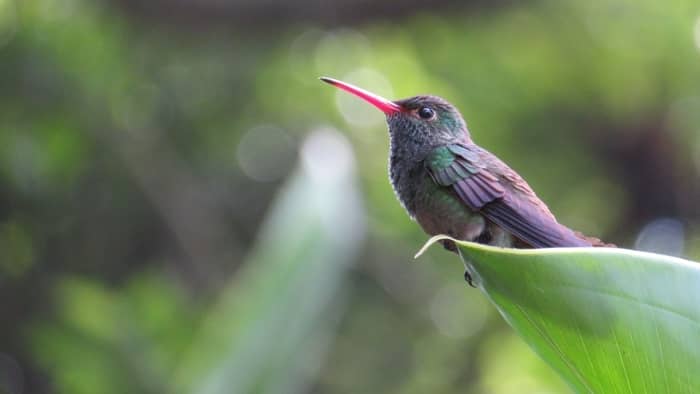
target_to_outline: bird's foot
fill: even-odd
[[[445,239],[440,241],[445,249],[451,252],[457,253],[457,247],[455,243],[453,241]]]
[[[476,288],[476,287],[473,282],[473,279],[471,275],[468,270],[465,270],[464,274],[464,278],[465,280],[471,287]]]

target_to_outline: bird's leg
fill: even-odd
[[[456,248],[456,252],[459,256],[461,260],[462,260],[465,268],[464,274],[464,278],[468,285],[474,288],[478,287],[474,284],[472,275],[470,271],[470,265],[465,258],[461,252],[460,248]]]
[[[458,253],[458,249],[456,245],[453,241],[446,239],[440,241],[445,249],[451,252]]]
[[[459,255],[465,266],[464,277],[465,281],[472,287],[476,288],[471,273],[470,273],[468,265],[461,252],[454,242],[450,240],[444,240],[440,241],[445,249],[449,251],[453,252]]]
[[[443,240],[440,241],[445,249],[449,251],[453,252],[459,255],[465,265],[464,279],[470,286],[476,288],[476,286],[474,285],[472,276],[470,272],[467,264],[461,252],[454,242],[450,240]]]
[[[468,285],[474,288],[476,288],[476,287],[473,282],[473,279],[468,269],[465,269],[464,276],[465,281],[469,284]]]
[[[474,239],[474,243],[475,242],[488,245],[492,242],[492,234],[486,226],[479,236]]]

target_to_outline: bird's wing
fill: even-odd
[[[573,231],[558,223],[545,205],[520,176],[491,154],[475,146],[458,144],[436,148],[428,155],[425,161],[426,168],[436,183],[446,187],[451,187],[464,204],[535,248],[579,246],[592,246],[590,243],[576,236]]]

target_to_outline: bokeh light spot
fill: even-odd
[[[319,180],[328,180],[329,178],[344,177],[352,173],[354,166],[354,156],[349,141],[341,134],[336,130],[330,127],[322,127],[312,132],[303,145],[301,151],[302,162],[306,171],[310,174],[312,178]]]
[[[269,125],[261,125],[247,131],[239,141],[236,154],[240,168],[250,178],[260,182],[269,182],[278,180],[288,173],[295,157],[294,141],[286,131],[278,127]]]
[[[288,60],[288,70],[300,83],[309,84],[318,82],[314,78],[310,78],[309,75],[314,75],[313,70],[313,58],[308,55],[313,53],[323,36],[323,32],[319,29],[308,29],[297,36],[289,45]]]
[[[81,11],[81,7],[84,8],[85,6],[81,0],[45,0],[39,2],[39,14],[44,20],[53,22],[60,21],[65,21],[77,16],[82,16]],[[11,2],[14,0],[8,0]]]
[[[360,64],[365,64],[372,55],[371,47],[369,39],[363,34],[355,30],[349,29],[341,29],[326,34],[319,42],[316,48],[314,57],[317,75],[335,75],[344,74],[355,68]]]
[[[657,253],[674,256],[682,256],[684,252],[684,246],[685,230],[683,224],[678,220],[674,218],[658,218],[646,224],[640,232],[635,243],[635,249],[644,251]]]
[[[347,122],[355,126],[364,127],[371,127],[381,125],[384,121],[384,114],[372,105],[357,97],[344,91],[339,90],[336,94],[336,103],[339,110],[342,115]],[[353,84],[380,95],[388,99],[393,99],[393,91],[390,82],[380,73],[372,69],[362,68],[343,76],[342,80]]]

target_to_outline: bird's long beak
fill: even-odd
[[[360,88],[341,81],[326,77],[320,77],[319,79],[324,82],[328,83],[338,88],[346,91],[364,100],[378,108],[387,115],[400,112],[402,111],[402,107],[395,103],[389,100]]]

